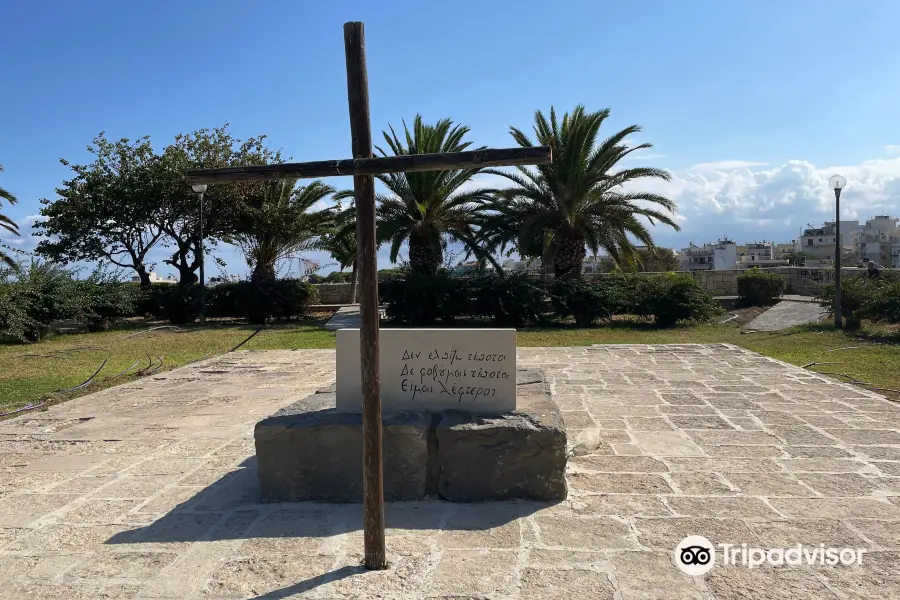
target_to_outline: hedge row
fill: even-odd
[[[518,326],[571,318],[580,326],[609,321],[614,315],[629,314],[651,318],[658,326],[671,326],[680,321],[694,321],[705,320],[721,311],[716,302],[690,275],[674,274],[651,276],[605,276],[596,280],[566,279],[544,281],[518,275],[453,278],[444,273],[433,275],[409,274],[405,278],[383,283],[380,288],[382,301],[387,305],[386,312],[389,319],[415,325],[427,325],[439,321],[446,323],[459,319],[488,319],[498,326]]]
[[[206,289],[207,316],[243,318],[253,323],[262,323],[268,318],[287,320],[304,315],[308,310],[309,306],[318,302],[318,290],[309,283],[292,279],[283,279],[260,285],[246,281],[223,283]],[[200,286],[196,284],[185,286],[173,284],[154,284],[147,288],[142,289],[137,314],[150,316],[160,319],[165,319],[174,324],[193,322],[198,316],[200,304]]]
[[[84,280],[75,279],[73,271],[48,263],[33,262],[22,266],[16,271],[0,268],[0,339],[15,339],[28,342],[38,341],[50,331],[52,323],[71,319],[84,323],[89,331],[104,330],[115,319],[137,316],[149,316],[176,324],[194,322],[199,312],[199,285],[154,284],[147,288],[141,288],[135,284],[119,282],[101,270]],[[289,319],[305,314],[310,305],[318,302],[318,292],[313,285],[298,280],[280,280],[261,286],[245,282],[225,283],[207,289],[207,314],[212,317],[237,317],[260,323],[268,318]]]

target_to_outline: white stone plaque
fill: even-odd
[[[383,412],[410,410],[436,412],[452,409],[464,410],[483,415],[496,415],[514,410],[516,406],[516,329],[382,329],[379,336],[380,356],[380,381]],[[336,376],[336,406],[340,412],[362,412],[360,329],[342,329],[337,331]]]

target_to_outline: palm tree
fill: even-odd
[[[558,122],[555,111],[551,106],[549,122],[541,111],[536,111],[534,129],[539,145],[550,145],[553,150],[553,163],[534,167],[517,167],[517,172],[487,171],[508,178],[514,186],[497,194],[482,207],[487,211],[479,238],[492,250],[505,250],[514,246],[522,256],[540,257],[547,269],[551,265],[556,276],[580,276],[587,246],[595,255],[602,248],[619,264],[633,260],[636,250],[632,238],[651,248],[655,248],[644,218],[652,225],[659,222],[680,230],[668,213],[674,213],[675,205],[671,200],[654,193],[635,191],[632,183],[644,178],[671,179],[666,171],[648,167],[640,167],[615,170],[617,163],[634,151],[652,147],[648,142],[629,147],[625,142],[626,137],[641,130],[639,126],[630,126],[597,143],[598,131],[610,112],[608,108],[590,114],[580,105]],[[521,147],[531,147],[535,145],[520,129],[510,127],[511,135]]]
[[[15,235],[19,235],[18,224],[9,217],[0,212],[0,228],[4,229],[9,232]],[[17,204],[17,198],[4,188],[0,186],[0,201],[5,200],[11,205]],[[0,248],[0,261],[11,267],[15,267],[15,262],[12,257],[8,255]],[[3,168],[0,164],[0,173],[3,173]]]
[[[306,186],[295,187],[296,181],[260,183],[259,193],[252,195],[238,207],[235,229],[230,238],[243,250],[248,263],[252,267],[251,280],[260,283],[274,280],[277,262],[294,254],[314,247],[318,236],[322,234],[329,219],[327,211],[310,212],[310,207],[334,193],[333,188],[318,181],[313,182]]]
[[[388,189],[390,193],[377,195],[378,243],[390,242],[390,261],[396,262],[401,245],[408,240],[411,270],[422,273],[435,273],[443,262],[443,253],[449,240],[461,242],[468,253],[485,258],[475,239],[476,233],[472,225],[477,216],[479,204],[490,199],[492,189],[461,189],[480,169],[462,169],[439,171],[386,174],[376,176]],[[390,126],[390,134],[383,132],[388,148],[394,155],[406,155],[465,151],[472,143],[462,139],[470,131],[468,127],[454,124],[450,119],[442,119],[434,125],[424,124],[421,115],[416,115],[411,132],[404,121],[405,145]],[[387,152],[376,146],[377,151],[383,156],[388,156]]]
[[[342,208],[339,204],[331,210],[331,221],[329,231],[319,238],[316,247],[329,252],[333,259],[337,261],[341,270],[351,267],[351,280],[350,303],[356,303],[357,273],[356,212],[354,202],[347,208]],[[352,199],[354,195],[352,191],[343,191],[336,194],[334,198],[339,201],[346,198]]]

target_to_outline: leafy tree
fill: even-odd
[[[17,223],[5,215],[0,212],[0,228],[4,229],[9,232],[15,235],[19,235],[18,227]],[[0,185],[0,201],[5,200],[12,206],[17,203],[17,198]],[[16,264],[13,258],[0,249],[0,261],[12,267]],[[3,173],[3,168],[0,164],[0,173]]]
[[[198,199],[184,180],[184,172],[196,169],[269,164],[282,162],[280,152],[269,149],[265,144],[265,135],[242,141],[231,135],[226,125],[212,129],[200,129],[190,133],[177,135],[173,143],[165,148],[158,163],[159,197],[159,209],[154,213],[153,222],[166,236],[164,244],[172,249],[172,254],[165,262],[178,270],[181,284],[193,283],[198,280],[196,273],[200,263],[199,208]],[[209,186],[204,195],[204,231],[205,245],[215,245],[216,241],[228,239],[232,234],[238,234],[236,227],[246,233],[246,223],[243,219],[261,199],[262,184],[254,181],[234,184]],[[240,208],[245,199],[251,204],[246,210]]]
[[[515,247],[523,257],[541,258],[546,268],[551,265],[556,276],[571,275],[580,276],[587,246],[596,255],[602,248],[619,265],[634,259],[636,249],[632,238],[649,247],[655,246],[643,218],[654,224],[658,222],[680,229],[668,213],[675,211],[674,203],[661,195],[633,190],[632,183],[645,178],[669,180],[670,176],[665,170],[647,167],[614,170],[618,162],[636,150],[653,147],[648,142],[629,147],[625,141],[628,136],[641,130],[639,126],[629,126],[598,143],[599,129],[611,111],[606,109],[591,113],[579,105],[559,122],[552,106],[549,121],[540,110],[536,112],[534,129],[538,144],[553,147],[553,164],[517,168],[517,172],[488,171],[508,178],[514,186],[497,194],[483,206],[489,216],[484,220],[481,236],[489,248],[501,251]],[[521,147],[531,147],[535,145],[522,131],[512,126],[511,135]]]
[[[679,270],[681,266],[678,256],[672,249],[656,247],[657,248],[640,248],[636,250],[634,264],[637,271],[642,272],[674,272]]]
[[[243,250],[248,263],[252,267],[251,280],[258,283],[275,281],[276,265],[280,260],[291,257],[298,252],[315,247],[318,237],[323,233],[331,218],[329,211],[310,212],[312,206],[334,193],[334,189],[317,180],[306,186],[295,186],[297,181],[280,181],[257,184],[256,193],[248,194],[234,209],[234,217],[229,238]]]
[[[487,258],[476,241],[473,224],[476,220],[479,203],[488,199],[492,191],[488,189],[463,190],[462,187],[478,173],[479,169],[384,174],[375,176],[388,188],[389,193],[377,195],[378,243],[390,242],[390,261],[396,262],[401,245],[408,240],[410,266],[413,271],[434,274],[443,262],[443,253],[448,241],[461,242],[467,251],[483,259]],[[472,143],[463,139],[470,129],[444,118],[433,125],[424,124],[421,115],[416,115],[411,132],[404,122],[405,142],[400,139],[392,128],[383,134],[388,149],[394,156],[465,151]],[[376,146],[377,151],[383,156],[389,156],[386,151]]]
[[[151,284],[148,271],[153,266],[146,263],[147,254],[160,240],[163,231],[152,222],[159,205],[156,176],[157,162],[148,136],[132,141],[126,138],[111,142],[101,132],[87,150],[96,157],[90,164],[74,165],[63,159],[59,161],[73,170],[74,178],[65,181],[56,191],[59,197],[55,200],[42,199],[40,212],[46,219],[35,224],[35,234],[46,238],[37,245],[36,253],[64,264],[75,261],[104,259],[119,267],[133,269],[138,275],[143,286]]]

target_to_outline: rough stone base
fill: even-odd
[[[437,441],[437,459],[439,466],[439,493],[444,499],[461,502],[523,498],[546,501],[564,499],[567,492],[564,474],[566,465],[566,433],[561,415],[542,377],[523,378],[520,371],[517,378],[517,412],[494,418],[482,418],[462,413],[446,413],[435,428]]]
[[[384,497],[390,501],[419,499],[437,494],[448,500],[464,502],[518,498],[547,501],[565,499],[566,432],[561,416],[540,371],[517,371],[517,411],[489,419],[454,410],[435,414],[420,412],[389,413],[384,415]],[[362,498],[362,445],[361,414],[336,412],[333,386],[285,408],[256,425],[255,436],[262,500],[271,502],[315,500],[337,502],[360,502]]]

